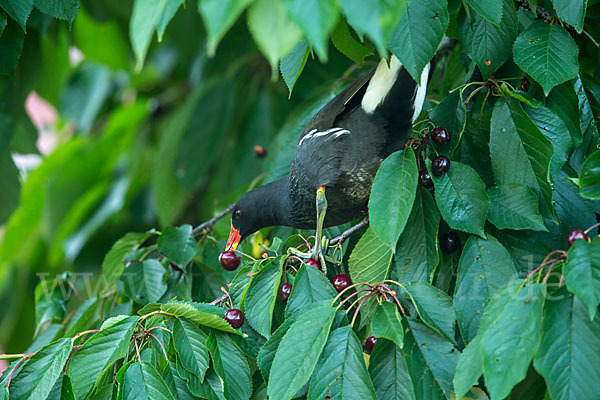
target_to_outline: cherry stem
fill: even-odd
[[[549,253],[548,253],[540,265],[530,272],[519,286],[515,292],[516,293],[520,291],[531,277],[542,270],[547,264],[554,263],[565,258],[566,252],[562,250],[555,250]],[[561,254],[554,259],[548,261],[548,260],[552,254]],[[538,281],[539,283],[539,278]]]
[[[364,282],[359,282],[361,283],[356,283],[349,286],[343,290],[335,297],[331,303],[331,306],[333,306],[338,299],[346,292],[352,288],[362,285],[364,285],[368,286],[372,289],[374,289],[374,285]]]
[[[254,261],[255,263],[257,260],[257,259],[245,253],[240,250],[236,249],[231,249],[236,253],[238,253]]]
[[[17,358],[29,357],[36,353],[24,353],[22,354],[0,354],[0,360],[19,359]]]
[[[363,296],[363,300],[361,302],[358,306],[355,312],[351,322],[351,327],[353,327],[357,316],[362,306],[369,297],[371,297],[371,295],[365,295],[367,296]]]
[[[88,330],[77,333],[73,338],[73,340],[74,340],[83,335],[85,335],[91,333],[96,333],[101,331],[97,329],[91,329],[93,330]]]
[[[587,236],[588,232],[597,227],[600,226],[600,223],[597,223],[593,225],[586,229],[584,232]]]
[[[72,281],[68,281],[69,288],[70,287],[73,291],[73,292],[80,301],[85,302],[85,301],[79,293]]]
[[[342,305],[353,297],[358,295],[361,293],[368,291],[368,292],[372,292],[372,289],[362,289],[360,290],[355,292],[348,296],[347,298],[340,302],[336,308],[336,310],[337,310],[342,307]]]
[[[161,341],[153,334],[148,331],[147,334],[151,337],[155,339],[159,344],[162,350],[166,360],[168,360],[168,356],[166,351]]]
[[[134,343],[136,351],[138,361],[141,361],[139,348],[138,345],[137,340],[134,336],[133,340],[134,338]]]
[[[373,295],[372,293],[368,293],[361,296],[354,301],[346,311],[348,313],[349,313],[352,307],[353,307],[362,300],[366,297],[369,297]]]
[[[230,308],[233,308],[233,303],[231,298],[229,294],[225,288],[223,287],[221,287],[221,291],[226,295],[229,300],[230,306]]]
[[[171,317],[175,317],[175,315],[160,311],[157,310],[144,315],[140,317],[139,321],[138,319],[138,324],[140,323],[147,318],[151,316],[157,315],[161,315]]]
[[[20,361],[19,361],[15,367],[11,372],[6,385],[5,387],[7,388],[9,387],[12,380],[14,374],[17,370],[30,356],[25,355]]]
[[[554,259],[552,263],[550,265],[547,272],[542,281],[545,284],[549,278],[552,271],[554,267],[559,260],[558,258],[556,259]]]
[[[155,326],[148,329],[145,329],[145,331],[149,333],[150,332],[155,329],[158,329],[166,331],[172,334],[172,331],[169,329],[165,327],[157,326]]]

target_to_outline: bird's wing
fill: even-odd
[[[357,78],[335,97],[324,106],[310,121],[300,136],[299,142],[310,132],[316,129],[318,131],[325,131],[334,127],[335,122],[346,110],[350,110],[356,106],[360,105],[361,99],[368,84],[375,71],[374,67]]]
[[[291,180],[305,187],[311,185],[317,188],[320,186],[334,186],[340,174],[340,166],[342,158],[346,150],[350,131],[342,128],[332,128],[324,131],[318,131],[314,129],[303,136],[298,145],[292,162],[291,173]]]

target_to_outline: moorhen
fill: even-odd
[[[384,59],[374,68],[359,77],[326,105],[313,117],[300,136],[288,176],[252,190],[243,195],[232,209],[231,231],[226,247],[227,251],[237,248],[239,242],[251,234],[265,227],[282,225],[302,229],[316,229],[316,242],[309,257],[325,265],[321,249],[322,228],[347,223],[366,213],[372,184],[376,173],[381,163],[387,156],[403,147],[410,135],[413,123],[420,113],[424,102],[429,70],[428,64],[422,72],[420,87],[413,79],[396,57],[392,56],[390,64]]]

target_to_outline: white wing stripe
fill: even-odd
[[[337,127],[336,128],[332,128],[325,131],[317,132],[316,128],[312,130],[302,138],[298,144],[298,146],[302,145],[302,143],[306,140],[311,139],[317,137],[322,137],[330,134],[334,134],[333,137],[336,138],[342,135],[349,134],[350,134],[350,131]]]

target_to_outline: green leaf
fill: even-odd
[[[286,8],[290,16],[302,31],[305,37],[314,48],[322,61],[326,61],[328,48],[329,34],[335,25],[339,17],[339,0],[284,0]]]
[[[439,105],[433,108],[429,115],[431,119],[436,125],[445,127],[450,132],[450,142],[442,148],[439,145],[439,151],[446,154],[451,154],[458,146],[461,142],[461,138],[466,126],[467,116],[466,110],[459,91],[455,91],[446,96]]]
[[[571,135],[571,140],[573,148],[578,147],[582,142],[583,138],[580,123],[581,123],[580,118],[579,99],[574,87],[573,82],[569,81],[561,84],[555,87],[547,98],[546,101],[546,106],[549,108],[563,121]]]
[[[151,231],[143,233],[129,232],[115,242],[104,258],[102,265],[102,273],[106,279],[110,282],[114,281],[123,271],[125,267],[123,260],[126,254],[135,252],[139,247],[154,232]]]
[[[9,20],[0,39],[0,54],[3,54],[0,58],[0,75],[5,75],[12,77],[15,72],[23,48],[24,40],[24,33],[13,21]]]
[[[402,326],[400,315],[398,311],[398,306],[394,303],[385,301],[377,306],[371,322],[372,330],[372,335],[378,338],[385,338],[391,340],[402,349],[403,343],[403,334],[404,330]]]
[[[245,9],[254,0],[202,0],[198,2],[198,10],[202,16],[207,32],[207,51],[209,56],[214,56],[217,47],[220,41]]]
[[[523,288],[517,293],[513,295],[503,312],[496,315],[494,320],[486,330],[481,340],[481,348],[483,359],[483,369],[487,388],[492,398],[504,398],[509,395],[512,388],[520,381],[525,378],[529,365],[537,351],[541,337],[541,328],[544,300],[544,295],[541,284],[534,284]]]
[[[395,251],[397,242],[406,224],[413,206],[417,185],[418,173],[414,151],[410,147],[405,150],[400,150],[387,157],[380,166],[374,179],[369,200],[369,211],[370,227],[383,242]]]
[[[369,399],[376,400],[376,394],[365,364],[361,343],[350,326],[344,326],[332,331],[330,335],[311,379],[307,399],[312,400],[319,400],[325,398],[328,393],[331,398],[364,400]]]
[[[264,378],[268,379],[273,361],[278,348],[282,339],[289,329],[299,316],[299,313],[295,313],[286,318],[283,323],[279,326],[261,348],[257,357],[257,363]]]
[[[36,0],[34,1],[36,8],[37,8],[44,13],[58,19],[67,20],[71,24],[77,15],[79,11],[80,4],[80,0]]]
[[[303,264],[299,269],[294,280],[291,293],[288,299],[285,312],[286,317],[303,310],[315,303],[325,300],[332,300],[338,295],[330,282],[324,274],[316,268]]]
[[[371,48],[361,43],[354,38],[350,32],[350,28],[342,17],[341,17],[331,34],[331,40],[336,49],[353,61],[359,66],[363,66],[365,58],[373,54],[372,46]]]
[[[384,339],[380,339],[374,349],[370,357],[369,366],[369,371],[378,399],[401,400],[416,400],[412,381],[408,372],[408,368],[400,347],[396,345],[392,342]]]
[[[186,111],[191,113],[184,117],[184,125],[175,129],[183,129],[175,145],[176,151],[168,155],[173,158],[168,174],[176,175],[177,182],[187,195],[198,188],[212,164],[216,161],[219,154],[219,149],[225,140],[226,135],[232,125],[234,118],[214,118],[214,114],[230,115],[235,113],[235,95],[234,84],[228,77],[221,77],[205,83],[191,96],[191,109]],[[157,187],[156,191],[165,191],[164,187]],[[165,135],[173,134],[170,130]]]
[[[587,308],[591,319],[596,315],[597,308],[600,303],[600,237],[593,237],[590,243],[585,240],[576,240],[567,253],[567,259],[563,267],[563,272],[568,290],[577,296]]]
[[[425,282],[412,282],[405,285],[407,291],[416,309],[418,314],[425,324],[454,343],[454,329],[456,318],[452,304],[452,300],[446,293],[435,287]]]
[[[477,14],[472,14],[470,18],[465,16],[459,26],[459,30],[461,38],[465,44],[469,57],[475,61],[485,80],[503,65],[512,56],[512,44],[517,36],[518,32],[518,22],[517,13],[512,1],[509,0],[493,1],[493,3],[502,6],[501,20],[497,22]]]
[[[97,21],[82,8],[74,22],[73,31],[74,39],[77,46],[85,55],[87,59],[99,62],[110,66],[115,69],[127,69],[130,64],[130,53],[129,44],[123,36],[118,24],[114,21]]]
[[[215,370],[223,382],[223,394],[226,399],[237,400],[248,400],[252,394],[252,381],[249,367],[246,358],[239,348],[234,343],[230,335],[212,330],[210,334],[207,342]]]
[[[539,208],[545,218],[555,218],[552,202],[552,190],[549,183],[549,166],[553,151],[552,143],[545,137],[541,133],[525,113],[519,103],[515,100],[503,101],[499,100],[496,104],[492,115],[490,141],[490,152],[495,184],[500,185],[526,185],[537,195]]]
[[[184,318],[179,318],[174,322],[172,332],[174,346],[182,366],[189,372],[197,376],[202,382],[209,365],[209,355],[207,345],[207,335],[199,329],[196,325],[188,321]]]
[[[499,229],[530,229],[538,231],[548,231],[538,210],[538,199],[528,186],[520,185],[512,185],[494,186],[487,191],[489,197],[491,201],[488,213],[488,220]]]
[[[500,24],[503,16],[503,9],[502,5],[500,1],[494,0],[466,0],[468,5],[479,14],[491,22],[496,24]]]
[[[563,290],[555,295],[552,300],[548,300],[544,312],[542,339],[539,350],[534,360],[534,365],[536,369],[545,379],[551,399],[579,399],[592,398],[596,395],[595,390],[600,384],[600,370],[595,366],[600,365],[600,353],[590,349],[600,349],[600,319],[591,320],[584,304],[575,296],[569,296],[567,292]]]
[[[128,317],[124,316],[120,316],[107,320],[103,325],[100,331],[86,341],[80,349],[74,354],[69,363],[68,372],[73,388],[74,393],[76,398],[83,398],[88,394],[104,371],[109,369],[115,361],[126,356],[128,352],[130,340],[134,329],[138,321],[139,317],[133,316]]]
[[[268,387],[268,394],[270,399],[275,400],[284,399],[289,400],[298,392],[311,376],[324,347],[335,315],[335,308],[323,305],[312,309],[301,315],[292,325],[283,338],[277,351],[270,371]]]
[[[32,10],[34,4],[34,0],[0,0],[0,5],[12,19],[18,23],[21,27],[23,32],[26,32],[26,23],[29,16]],[[2,52],[3,56],[6,53]]]
[[[573,27],[580,34],[583,32],[586,9],[588,5],[588,0],[552,0],[553,5],[557,15],[560,19]]]
[[[447,0],[436,0],[425,2],[418,0],[408,0],[407,8],[393,34],[388,48],[400,61],[416,82],[420,83],[421,74],[424,68],[433,57],[449,23],[449,17],[447,7]]]
[[[483,183],[475,170],[468,166],[455,161],[451,162],[450,170],[441,176],[436,176],[431,169],[431,163],[428,159],[427,164],[434,183],[436,202],[443,218],[451,228],[485,237],[484,226],[490,202]]]
[[[283,79],[287,86],[289,91],[289,95],[288,98],[290,98],[296,82],[303,70],[310,53],[310,49],[305,41],[301,40],[294,48],[294,49],[280,60],[280,69]]]
[[[456,367],[455,375],[453,379],[453,383],[457,399],[462,399],[465,394],[470,390],[472,386],[477,385],[479,379],[483,372],[483,365],[481,351],[481,341],[482,335],[477,335],[465,348],[459,357]]]
[[[395,268],[392,272],[393,279],[404,282],[413,281],[420,281],[429,282],[430,278],[438,263],[439,258],[438,249],[438,229],[440,221],[440,215],[431,194],[424,188],[418,188],[414,204],[406,226],[397,243],[395,254]]]
[[[194,400],[194,396],[190,392],[184,379],[180,377],[177,371],[175,362],[169,362],[165,368],[162,375],[164,381],[167,386],[171,392],[172,396],[177,400]]]
[[[355,30],[361,38],[366,34],[370,38],[377,48],[381,56],[387,55],[386,47],[398,23],[405,12],[407,7],[407,0],[375,0],[371,1],[367,8],[362,0],[341,0],[341,8],[348,22]]]
[[[465,342],[469,343],[476,335],[478,331],[481,317],[491,299],[498,289],[504,286],[506,282],[515,277],[517,272],[510,254],[494,236],[488,235],[486,240],[476,237],[470,237],[465,244],[458,267],[453,303],[459,327]]]
[[[164,304],[157,303],[149,304],[137,312],[141,315],[144,315],[150,312],[159,310],[177,317],[183,317],[197,325],[204,325],[219,330],[240,335],[243,334],[230,326],[228,322],[223,319],[222,316],[217,315],[208,309],[203,310],[200,303],[171,302]]]
[[[124,400],[145,398],[159,400],[172,400],[174,399],[166,384],[161,376],[155,368],[149,363],[145,361],[135,362],[128,367],[125,373],[123,382],[122,395]]]
[[[446,398],[450,400],[451,396],[454,392],[452,380],[455,374],[456,367],[460,353],[454,347],[450,341],[417,319],[411,318],[407,318],[412,333],[429,369]]]
[[[302,37],[302,33],[291,19],[286,10],[282,0],[256,0],[249,9],[248,14],[248,27],[261,52],[266,56],[271,66],[272,76],[276,77],[277,65],[279,60],[293,50],[295,46]]]
[[[266,338],[269,338],[271,334],[272,318],[273,312],[277,298],[277,294],[282,275],[282,269],[279,263],[275,262],[264,267],[253,277],[244,302],[244,309],[246,320],[257,332]]]
[[[70,282],[62,277],[57,277],[51,280],[44,279],[45,277],[41,277],[41,282],[35,287],[35,308],[36,336],[53,322],[58,322],[63,319],[66,307],[66,303],[70,297],[70,292],[67,292]]]
[[[124,289],[124,294],[139,304],[147,304],[158,301],[164,295],[167,290],[167,284],[164,279],[166,271],[162,264],[155,259],[149,259],[142,262],[135,262],[129,265],[120,276],[119,280],[123,283]]]
[[[98,301],[96,297],[94,297],[87,300],[82,304],[79,307],[73,315],[69,323],[66,328],[65,332],[64,337],[73,337],[78,333],[83,331],[90,326],[96,315]]]
[[[600,151],[596,151],[585,160],[581,168],[579,178],[579,185],[581,189],[581,196],[588,199],[595,200],[600,200]]]
[[[167,3],[162,13],[159,17],[157,24],[157,31],[158,41],[161,42],[162,40],[167,26],[178,10],[183,3],[184,5],[184,0],[167,0]]]
[[[351,278],[353,282],[358,282],[377,283],[386,278],[392,260],[393,254],[389,247],[379,239],[370,226],[360,239],[354,248],[350,256],[348,263],[348,267]]]
[[[11,398],[18,399],[46,399],[58,379],[61,375],[72,349],[72,341],[69,337],[50,343],[39,350],[25,362],[13,377],[9,386]]]
[[[180,0],[135,0],[129,26],[129,33],[130,39],[137,63],[135,68],[139,71],[143,65],[148,50],[154,33],[158,25],[161,24],[163,30],[169,20],[165,16],[173,16],[174,12],[171,2],[180,2]]]
[[[514,60],[516,64],[534,79],[542,85],[546,97],[554,86],[576,77],[579,70],[578,57],[578,48],[574,41],[564,28],[558,25],[550,25],[540,21],[532,24],[518,36],[513,45]]]
[[[157,240],[158,251],[165,255],[170,261],[183,268],[191,261],[196,254],[197,250],[192,226],[187,224],[176,228],[171,226],[166,227]]]
[[[572,140],[567,127],[560,117],[547,107],[543,106],[533,107],[529,106],[525,106],[525,110],[527,114],[538,128],[542,134],[548,138],[553,145],[554,149],[550,165],[550,176],[555,179],[566,162],[572,145]]]

